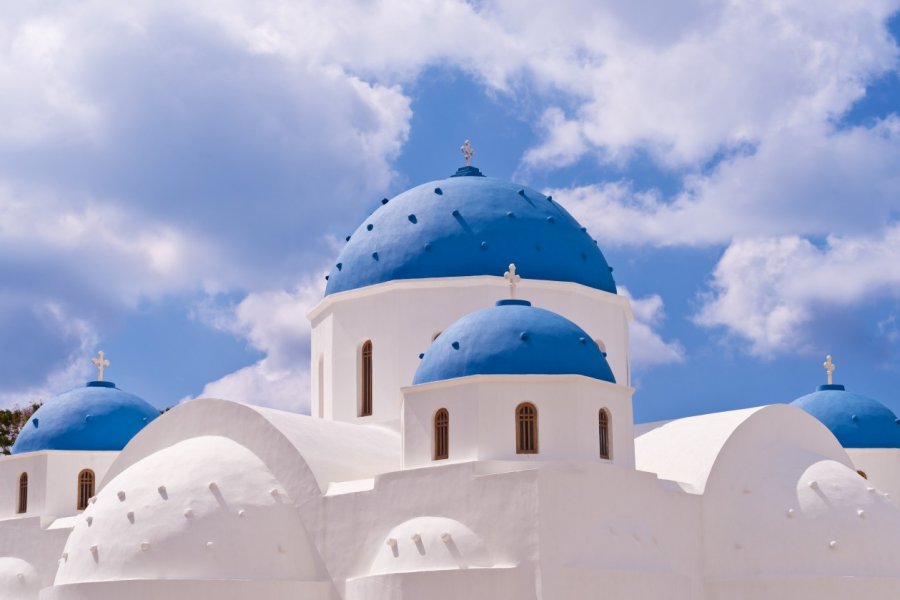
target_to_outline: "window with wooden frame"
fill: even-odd
[[[433,459],[436,460],[448,459],[449,455],[449,412],[446,408],[441,408],[435,412],[434,421],[434,454]]]
[[[366,340],[361,347],[361,380],[359,416],[371,416],[373,408],[373,349],[371,340]]]
[[[537,409],[532,403],[522,403],[516,409],[516,442],[517,454],[534,454],[538,453],[538,444]]]
[[[95,475],[93,471],[88,469],[85,469],[80,472],[78,476],[78,497],[77,510],[83,510],[87,508],[90,498],[94,496],[95,488]]]
[[[602,459],[610,459],[610,417],[609,412],[605,409],[601,409],[599,412],[598,422],[599,426],[598,437],[599,435],[599,454]]]
[[[19,483],[18,504],[17,513],[27,513],[28,493],[28,473],[22,472],[19,478]]]

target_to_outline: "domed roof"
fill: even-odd
[[[426,351],[415,374],[413,383],[418,384],[473,375],[514,374],[575,374],[615,383],[615,379],[603,353],[585,331],[565,317],[544,309],[534,307],[526,300],[501,300],[495,306],[465,315],[442,332]]]
[[[264,462],[248,448],[223,436],[201,436],[175,443],[135,462],[107,482],[79,519],[68,538],[56,577],[56,585],[98,582],[167,579],[173,581],[173,590],[180,591],[176,580],[245,580],[302,581],[323,580],[324,571],[319,557],[304,528],[294,502]]]
[[[41,587],[41,578],[33,565],[20,558],[3,555],[0,559],[0,598],[14,598],[18,600],[37,600]]]
[[[23,427],[11,450],[13,454],[45,450],[121,450],[136,433],[159,415],[159,411],[141,398],[116,388],[114,383],[106,381],[92,381],[84,387],[71,390],[49,400],[37,410]]]
[[[845,387],[841,385],[820,385],[815,392],[798,398],[791,404],[804,410],[818,419],[829,428],[844,448],[900,448],[900,421],[890,409],[876,400],[862,395],[845,391]]]
[[[328,277],[326,295],[392,280],[501,274],[511,262],[521,265],[530,279],[573,282],[615,294],[616,287],[610,268],[596,242],[567,211],[550,197],[520,185],[484,176],[475,167],[463,167],[452,177],[415,187],[383,203],[348,239]]]

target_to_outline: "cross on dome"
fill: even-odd
[[[475,155],[475,151],[472,147],[468,138],[460,148],[460,151],[465,155],[466,166],[470,166],[471,157]]]
[[[836,369],[836,365],[833,363],[831,355],[827,355],[825,361],[823,365],[827,373],[827,381],[828,385],[833,385],[833,373]]]
[[[503,276],[508,282],[510,290],[510,297],[515,300],[515,294],[516,286],[521,279],[521,278],[516,272],[516,266],[513,262],[508,266],[508,271],[505,272]]]
[[[104,357],[104,353],[102,350],[98,352],[98,356],[91,359],[92,363],[97,366],[98,372],[98,381],[103,381],[104,369],[110,365],[109,360]]]

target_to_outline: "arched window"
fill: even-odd
[[[19,480],[18,513],[27,513],[28,484],[28,474],[23,472],[20,476]]]
[[[449,414],[448,410],[444,408],[440,408],[435,414],[434,419],[434,460],[440,460],[449,458]]]
[[[78,497],[77,510],[83,510],[87,508],[90,498],[94,496],[95,484],[95,476],[94,472],[88,469],[85,469],[80,472],[78,476]]]
[[[868,479],[866,472],[862,470],[858,470],[857,473],[864,479]]]
[[[600,458],[606,459],[610,459],[610,421],[609,412],[605,409],[601,409],[599,412],[599,452]]]
[[[517,454],[534,454],[538,453],[537,409],[532,403],[522,403],[516,409],[516,432]]]
[[[372,344],[371,340],[366,340],[361,347],[361,395],[359,411],[359,416],[368,416],[372,415],[373,380],[372,357]]]

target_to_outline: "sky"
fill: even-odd
[[[471,138],[481,171],[549,192],[587,226],[614,268],[619,292],[632,298],[635,316],[631,331],[635,418],[644,421],[793,400],[824,382],[823,357],[834,355],[836,382],[900,409],[900,0],[608,2],[593,1],[369,1],[221,0],[186,3],[167,0],[47,2],[4,3],[0,16],[0,408],[49,398],[96,376],[89,358],[102,348],[111,362],[106,377],[162,409],[194,397],[213,396],[308,413],[309,329],[305,314],[321,299],[325,275],[347,234],[386,198],[420,183],[449,176],[463,162],[458,146]]]

